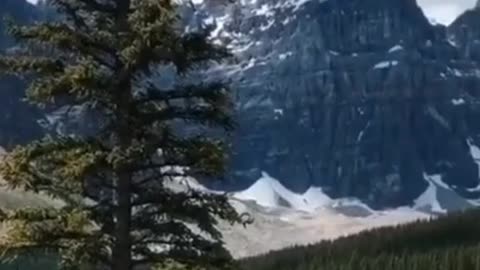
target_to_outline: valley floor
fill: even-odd
[[[233,203],[239,211],[250,213],[255,222],[247,227],[239,226],[232,227],[226,224],[221,225],[228,248],[235,258],[248,257],[291,246],[312,244],[322,240],[333,239],[343,236],[357,233],[364,230],[378,227],[412,222],[416,220],[429,218],[429,215],[409,208],[401,208],[387,211],[377,212],[367,216],[349,216],[341,213],[333,207],[320,208],[313,212],[306,212],[283,208],[268,208],[260,206],[252,202],[234,200]]]

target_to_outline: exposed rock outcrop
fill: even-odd
[[[414,0],[375,1],[371,0],[247,0],[227,5],[216,5],[208,1],[197,4],[194,19],[203,18],[205,23],[214,26],[213,36],[233,49],[237,61],[215,68],[211,74],[228,75],[232,80],[236,96],[239,126],[234,147],[235,151],[232,162],[232,180],[234,188],[244,187],[258,179],[261,170],[267,171],[292,190],[302,192],[312,185],[320,186],[332,197],[354,196],[376,208],[409,204],[427,188],[428,184],[423,175],[438,174],[462,196],[475,197],[476,193],[468,191],[479,184],[479,168],[472,154],[472,146],[479,144],[480,114],[478,100],[480,85],[480,72],[475,51],[480,16],[477,10],[467,12],[449,27],[431,25]]]

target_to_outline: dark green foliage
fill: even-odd
[[[241,263],[245,270],[382,270],[480,270],[480,216],[480,210],[472,210],[462,213],[457,213],[431,221],[420,221],[410,224],[387,228],[376,229],[333,241],[326,241],[313,245],[302,247],[294,247],[260,256],[242,260]]]
[[[42,255],[36,256],[34,257],[30,256],[18,258],[12,261],[0,264],[0,270],[53,270],[57,270],[58,261],[56,257],[47,255]]]
[[[118,270],[172,268],[226,269],[232,266],[232,258],[224,247],[220,232],[215,225],[220,219],[232,223],[243,222],[243,218],[230,205],[226,196],[204,193],[185,184],[195,178],[222,176],[226,155],[225,139],[233,127],[230,111],[231,107],[228,89],[222,82],[193,81],[188,75],[212,61],[220,61],[228,55],[224,49],[213,44],[206,33],[184,33],[177,15],[177,5],[169,0],[49,0],[61,19],[27,26],[12,25],[8,32],[26,47],[24,51],[0,57],[0,69],[23,78],[33,78],[25,95],[29,102],[47,110],[78,106],[95,112],[102,121],[94,132],[87,134],[55,134],[12,150],[0,165],[0,171],[8,187],[38,193],[53,199],[50,207],[34,207],[0,211],[4,237],[0,238],[0,251],[5,259],[35,251],[46,251],[59,255],[60,269],[113,269]],[[172,67],[177,79],[172,87],[157,84],[161,67]]]

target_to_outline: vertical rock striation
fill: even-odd
[[[212,1],[196,3],[192,18],[199,19],[212,28],[214,37],[234,51],[236,60],[211,70],[211,76],[226,74],[231,77],[236,94],[238,120],[240,128],[235,137],[234,154],[232,161],[232,180],[234,188],[242,188],[249,185],[258,178],[262,170],[266,171],[292,190],[300,192],[311,186],[321,186],[332,197],[354,196],[374,207],[380,208],[409,204],[427,188],[428,184],[423,175],[440,174],[444,182],[464,197],[473,198],[478,194],[469,190],[479,185],[479,168],[472,154],[473,145],[479,145],[480,119],[478,99],[480,88],[480,73],[477,49],[480,38],[480,15],[477,10],[468,11],[449,27],[431,25],[414,0],[243,0],[233,4],[217,4]]]

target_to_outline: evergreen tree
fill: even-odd
[[[212,61],[221,61],[228,53],[208,39],[208,33],[185,33],[179,19],[175,2],[168,0],[50,0],[62,20],[36,24],[32,26],[11,26],[9,33],[30,49],[18,55],[1,57],[0,67],[10,73],[34,79],[27,90],[27,100],[47,110],[54,110],[65,106],[87,108],[95,113],[103,122],[92,135],[56,134],[24,146],[18,146],[8,154],[1,166],[0,171],[10,188],[19,188],[50,196],[58,202],[49,208],[33,208],[2,211],[1,216],[8,232],[0,240],[0,250],[6,258],[31,252],[52,252],[59,255],[61,269],[111,269],[120,270],[188,267],[198,269],[217,269],[231,265],[231,257],[223,246],[221,235],[215,226],[218,219],[234,223],[245,221],[229,204],[226,196],[204,193],[190,186],[186,180],[213,177],[223,174],[225,163],[225,139],[233,127],[228,90],[222,82],[197,81],[188,75]],[[168,74],[158,72],[160,66],[175,70],[177,81],[171,86],[159,85],[158,81]]]

